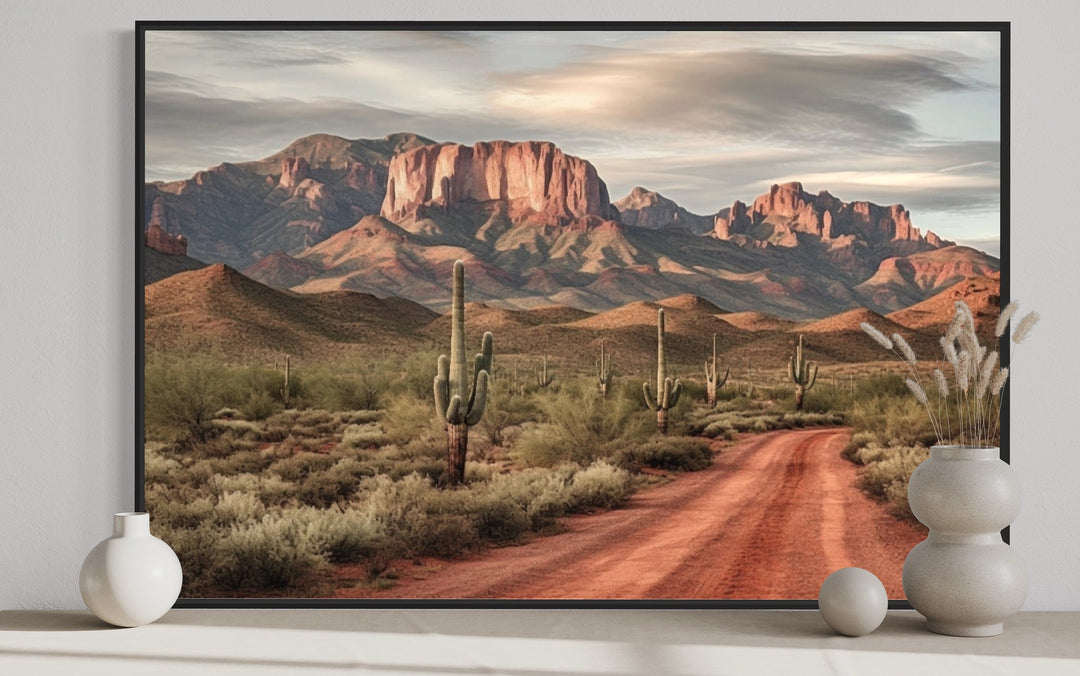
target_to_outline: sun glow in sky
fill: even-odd
[[[496,139],[553,141],[568,153],[593,162],[615,201],[637,185],[658,191],[695,213],[711,214],[739,199],[748,202],[777,182],[800,180],[810,193],[827,190],[841,199],[904,204],[917,226],[997,255],[1000,227],[1000,46],[997,32],[863,32],[551,31],[539,32],[323,31],[151,31],[146,32],[146,179],[175,180],[222,162],[241,162],[271,155],[301,136],[321,132],[352,138],[378,138],[404,130],[437,140],[465,143]]]

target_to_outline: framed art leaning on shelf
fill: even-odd
[[[991,323],[1008,291],[1008,24],[780,23],[143,23],[138,24],[137,252],[139,269],[136,497],[154,532],[177,552],[185,573],[180,606],[812,607],[825,577],[842,566],[868,569],[882,581],[895,608],[904,605],[900,566],[926,532],[907,507],[906,481],[936,439],[921,407],[907,393],[901,368],[859,329],[865,321],[931,355],[958,298]],[[999,444],[1008,460],[1006,405]]]

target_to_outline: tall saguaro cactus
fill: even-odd
[[[596,364],[596,368],[598,381],[602,398],[606,398],[608,390],[613,378],[613,372],[612,365],[613,355],[610,353],[606,353],[605,346],[606,341],[601,340],[601,346],[600,357]]]
[[[643,383],[643,390],[646,404],[651,410],[656,411],[658,429],[660,433],[667,434],[669,412],[678,402],[681,391],[681,382],[677,379],[673,379],[667,376],[665,349],[665,325],[664,310],[659,308],[657,324],[657,369],[656,392],[654,396],[647,381]]]
[[[730,368],[727,368],[721,379],[717,380],[717,355],[716,350],[717,336],[714,332],[713,337],[713,349],[711,362],[705,361],[705,374],[707,390],[707,405],[715,408],[717,399],[717,390],[725,384],[730,373]]]
[[[463,482],[468,441],[468,428],[478,423],[482,418],[486,404],[489,376],[492,368],[493,348],[493,334],[487,331],[483,336],[481,352],[475,356],[471,384],[468,374],[465,343],[464,284],[464,263],[459,260],[454,263],[452,294],[451,353],[449,358],[444,354],[439,357],[437,375],[434,380],[435,408],[446,425],[448,441],[448,470],[450,485],[456,485]]]
[[[283,401],[287,403],[289,399],[290,374],[291,356],[287,354],[285,358],[284,386],[282,391]]]
[[[537,385],[541,388],[548,388],[554,381],[554,376],[548,372],[548,357],[546,353],[543,357],[540,368],[537,372],[536,376]]]
[[[796,354],[789,359],[788,370],[788,376],[795,385],[795,407],[797,411],[802,411],[805,392],[809,391],[815,385],[818,369],[817,365],[803,359],[803,337],[800,333]]]

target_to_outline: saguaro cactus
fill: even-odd
[[[546,353],[542,360],[540,369],[537,371],[536,378],[537,383],[540,388],[547,388],[554,382],[554,378],[553,374],[549,374],[548,367],[548,357]]]
[[[731,368],[727,368],[721,379],[717,380],[717,355],[716,350],[717,336],[714,332],[713,337],[713,349],[711,362],[705,361],[705,374],[707,389],[707,404],[711,407],[715,407],[717,398],[717,390],[725,384],[728,378]]]
[[[606,353],[605,346],[606,341],[602,340],[601,345],[600,357],[596,364],[597,377],[602,398],[606,398],[608,390],[613,378],[612,360],[614,356],[610,353]]]
[[[677,379],[673,379],[667,376],[665,349],[665,329],[664,310],[659,308],[657,327],[657,366],[656,395],[654,396],[647,381],[643,383],[643,390],[646,404],[649,408],[657,413],[657,424],[659,432],[663,434],[667,434],[669,412],[678,402],[681,391],[681,382]]]
[[[291,356],[286,354],[285,362],[284,385],[282,392],[283,401],[287,403],[289,399],[290,362]]]
[[[464,274],[464,263],[459,260],[454,265],[452,295],[451,353],[449,358],[444,354],[439,357],[437,375],[434,380],[435,408],[446,425],[448,441],[448,471],[450,485],[456,485],[463,482],[468,441],[468,428],[478,423],[483,415],[486,403],[489,375],[492,369],[493,347],[493,334],[487,331],[483,336],[481,352],[475,356],[471,384],[468,375],[468,368],[465,352]]]
[[[802,410],[805,392],[809,391],[815,384],[818,370],[817,365],[803,359],[803,337],[800,333],[796,354],[789,359],[788,370],[788,376],[795,385],[795,407],[798,412]]]

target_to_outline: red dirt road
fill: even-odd
[[[925,537],[925,529],[898,521],[856,487],[856,467],[839,456],[851,433],[844,428],[773,432],[749,437],[717,456],[712,468],[683,475],[668,484],[637,494],[620,510],[566,518],[567,531],[519,546],[500,548],[460,561],[428,561],[403,568],[396,587],[382,591],[341,589],[338,594],[406,598],[721,599],[815,599],[826,575],[843,566],[866,567],[882,580],[891,599],[903,598],[900,569],[907,552]]]

